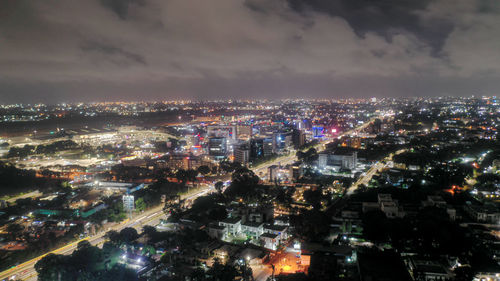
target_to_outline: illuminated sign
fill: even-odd
[[[321,126],[316,126],[312,128],[313,133],[313,137],[318,138],[319,138],[323,137],[324,133],[324,128]]]
[[[135,208],[135,199],[133,195],[123,195],[122,199],[123,201],[123,207],[125,211],[133,211]]]

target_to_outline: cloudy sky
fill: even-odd
[[[209,99],[227,97],[239,98],[412,96],[460,95],[497,95],[500,88],[500,1],[496,0],[84,0],[0,0],[0,102],[44,102],[110,100],[163,100],[177,98]]]

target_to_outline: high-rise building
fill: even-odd
[[[219,158],[221,157],[225,157],[227,153],[227,139],[224,137],[210,137],[208,141],[208,145],[209,155],[212,156]]]
[[[263,152],[264,156],[269,156],[273,154],[274,154],[275,150],[275,146],[272,139],[270,138],[266,138],[264,139],[263,140]]]
[[[243,137],[247,137],[251,138],[252,136],[252,125],[238,125],[237,128],[237,134],[238,138]]]
[[[296,128],[300,130],[304,130],[305,128],[305,126],[304,121],[300,120],[296,121],[295,124]]]
[[[301,166],[300,162],[298,162],[291,165],[290,164],[289,171],[289,177],[294,180],[296,180],[302,177],[303,170]]]
[[[315,138],[319,138],[323,137],[324,133],[324,127],[320,126],[314,126],[313,128],[312,126],[313,137]]]
[[[256,139],[252,139],[250,142],[250,158],[253,159],[259,158],[263,156],[264,156],[264,145],[263,138],[260,138]]]
[[[272,181],[278,180],[278,173],[279,167],[276,165],[272,165],[268,167],[268,181],[270,182],[274,182]]]
[[[207,126],[207,135],[210,137],[223,137],[229,140],[235,140],[237,135],[236,130],[236,126],[234,125],[209,125],[211,126]]]
[[[234,161],[246,166],[250,160],[250,149],[248,145],[247,144],[243,144],[241,145],[236,147],[234,151]]]
[[[269,156],[273,154],[274,152],[274,146],[273,139],[271,138],[258,138],[256,139],[252,139],[250,143],[250,158],[254,159],[259,158],[265,156]]]
[[[293,144],[295,149],[297,149],[301,147],[305,144],[306,140],[306,137],[303,131],[299,129],[294,129],[292,133],[292,142]]]
[[[283,130],[279,130],[279,131],[273,133],[272,138],[273,142],[273,146],[274,152],[283,150],[284,149],[291,145],[292,141],[292,131]]]

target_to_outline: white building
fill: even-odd
[[[246,222],[242,224],[241,225],[241,232],[253,238],[257,238],[261,236],[264,232],[264,224],[261,222]]]
[[[332,153],[320,153],[318,157],[318,167],[321,169],[329,168],[342,169],[351,169],[351,170],[355,168],[357,164],[357,152],[349,152],[345,153],[337,152]]]
[[[210,137],[223,137],[231,141],[237,140],[236,139],[237,135],[236,126],[234,125],[210,125],[208,126],[207,127],[207,135]]]
[[[264,233],[269,233],[277,235],[277,239],[280,241],[282,241],[288,239],[288,227],[284,225],[272,225],[268,224],[264,226]]]
[[[224,220],[219,222],[219,226],[225,227],[226,228],[225,233],[226,231],[226,235],[224,236],[230,235],[235,236],[240,234],[242,227],[240,218],[228,218]]]
[[[363,202],[362,209],[363,213],[379,209],[380,210],[385,213],[388,218],[403,217],[405,216],[405,212],[399,206],[397,200],[393,200],[391,194],[384,194],[380,193],[382,194],[378,194],[378,202]]]
[[[261,242],[263,247],[264,247],[271,250],[277,250],[279,243],[278,235],[271,233],[265,233],[260,236],[260,238]]]

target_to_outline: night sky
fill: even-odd
[[[201,99],[227,98],[340,97],[469,95],[497,95],[500,84],[500,1],[496,0],[208,0],[42,0],[0,0],[0,103],[15,103],[92,101],[161,100],[184,98]]]

